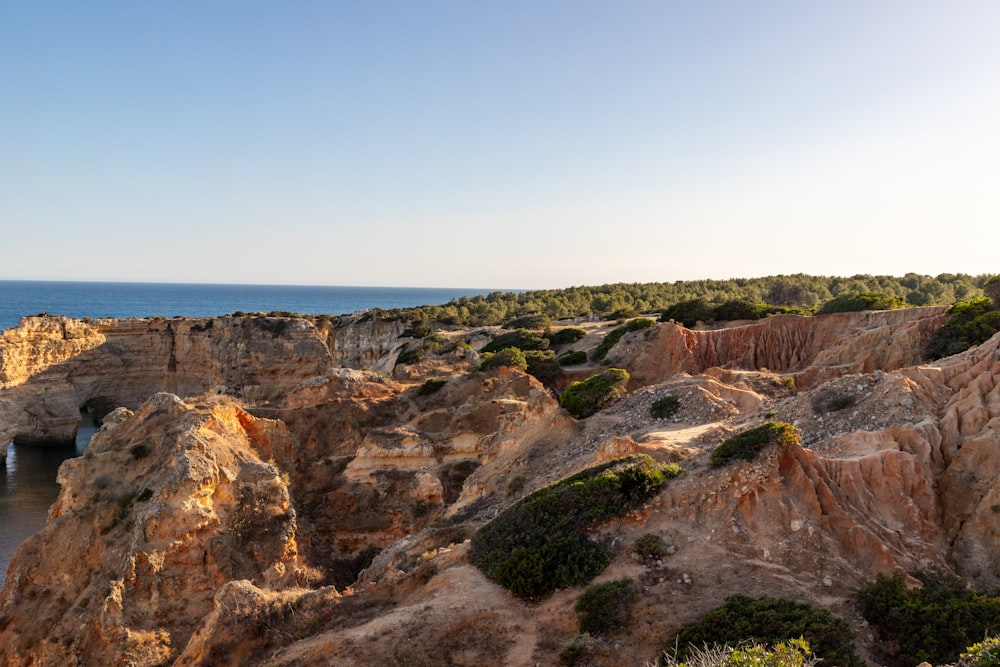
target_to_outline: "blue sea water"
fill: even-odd
[[[389,309],[442,304],[459,297],[486,294],[493,290],[465,288],[428,288],[183,284],[20,281],[0,281],[0,330],[16,326],[20,317],[45,313],[75,317],[121,317],[178,316],[200,317],[224,315],[238,311],[249,312],[287,311],[296,313],[342,315],[373,308]]]
[[[493,290],[453,288],[327,287],[295,286],[14,281],[0,281],[0,330],[16,326],[21,317],[43,312],[74,317],[218,316],[240,311],[255,312],[285,311],[306,314],[342,315],[374,308],[388,309],[443,304],[458,297],[485,294]],[[54,447],[9,446],[6,466],[0,468],[0,582],[4,577],[11,556],[22,541],[44,526],[49,508],[60,492],[55,480],[58,467],[64,460],[81,454],[94,430],[93,425],[84,425],[79,431],[76,446]]]

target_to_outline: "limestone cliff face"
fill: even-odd
[[[0,596],[0,665],[112,664],[128,665],[463,664],[510,665],[552,664],[578,632],[573,608],[581,590],[560,591],[538,604],[521,604],[464,561],[464,541],[483,523],[527,493],[601,460],[636,452],[681,463],[686,472],[643,508],[594,529],[591,537],[618,549],[600,581],[632,576],[640,588],[632,625],[593,665],[642,664],[653,659],[668,633],[735,593],[778,596],[822,606],[862,628],[853,595],[879,572],[955,571],[983,589],[1000,586],[1000,335],[972,350],[929,365],[913,359],[942,314],[939,308],[814,318],[781,317],[733,329],[697,332],[666,324],[625,336],[612,352],[612,363],[630,368],[638,388],[587,420],[572,420],[537,380],[511,368],[485,372],[439,366],[395,375],[335,367],[328,336],[307,324],[244,324],[227,319],[96,324],[94,348],[57,354],[0,390],[2,399],[44,396],[43,387],[73,386],[73,400],[110,395],[118,373],[133,393],[176,374],[192,378],[176,385],[201,399],[158,394],[134,409],[113,411],[84,457],[67,462],[59,473],[63,489],[46,528],[17,552]],[[803,444],[765,450],[757,460],[711,468],[708,455],[726,437],[770,418],[794,423]],[[395,355],[395,324],[384,331],[359,329],[345,345],[375,344],[379,351],[350,357],[373,367]],[[674,553],[657,563],[640,562],[629,547],[647,532],[661,535]],[[650,416],[651,403],[667,394],[679,397],[679,413],[665,420]],[[56,328],[42,345],[72,347]],[[204,394],[206,388],[241,394],[242,401]],[[95,378],[100,363],[110,363],[108,377]],[[443,383],[421,384],[431,372]]]
[[[160,390],[187,397],[208,392],[234,395],[254,405],[277,399],[301,382],[327,373],[336,365],[382,367],[395,359],[381,359],[401,332],[400,323],[371,321],[341,325],[329,341],[335,343],[336,361],[324,337],[308,321],[294,318],[228,317],[198,319],[162,319],[74,320],[63,317],[44,316],[23,318],[19,327],[3,332],[0,344],[0,442],[9,442],[12,438],[24,443],[73,442],[80,419],[80,408],[90,409],[99,416],[120,405],[132,409]]]
[[[227,581],[244,578],[269,587],[304,584],[306,576],[297,559],[296,520],[285,480],[274,466],[262,461],[256,450],[274,447],[289,437],[282,424],[256,419],[233,404],[188,406],[171,394],[157,394],[133,415],[123,409],[111,414],[83,457],[66,461],[58,475],[62,488],[45,528],[22,545],[11,562],[0,600],[6,625],[0,633],[0,665],[159,665],[175,657],[203,616],[211,611],[215,594]]]
[[[401,320],[387,320],[368,317],[342,320],[330,334],[328,341],[336,366],[357,369],[368,369],[388,373],[392,371],[400,346],[400,339],[407,325]]]
[[[358,558],[385,547],[478,499],[487,483],[503,484],[492,477],[531,447],[538,433],[561,421],[568,427],[570,420],[560,414],[558,403],[533,377],[502,368],[494,373],[472,373],[453,377],[435,394],[425,396],[374,373],[340,370],[323,380],[301,386],[288,396],[282,408],[257,407],[253,413],[281,420],[297,438],[294,446],[272,451],[273,460],[290,473],[300,509],[300,525],[305,551],[313,562],[326,563],[330,581],[344,586],[356,578]]]
[[[607,356],[612,364],[627,368],[632,376],[631,385],[637,387],[660,382],[679,372],[698,374],[713,367],[753,370],[764,369],[793,375],[799,389],[807,389],[825,380],[847,373],[867,373],[877,370],[894,370],[920,363],[923,345],[944,320],[946,307],[931,307],[884,311],[868,311],[809,317],[777,315],[742,326],[695,332],[678,325],[660,324],[624,337]]]

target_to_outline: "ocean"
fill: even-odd
[[[443,304],[458,297],[485,294],[495,290],[455,288],[329,287],[311,286],[237,285],[18,281],[0,281],[0,330],[16,326],[21,317],[43,313],[80,317],[90,317],[219,316],[239,311],[248,312],[288,311],[297,313],[341,315],[377,308],[387,309]],[[44,526],[49,508],[60,492],[55,480],[59,465],[66,459],[81,454],[94,430],[93,424],[80,427],[75,447],[37,447],[9,445],[6,467],[0,468],[0,582],[4,577],[11,556],[22,541]]]

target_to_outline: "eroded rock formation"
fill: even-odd
[[[914,357],[943,315],[941,308],[811,318],[777,317],[747,326],[701,332],[662,323],[623,338],[609,356],[633,372],[632,392],[587,420],[573,421],[539,382],[517,370],[474,371],[474,357],[460,355],[382,373],[334,367],[337,359],[374,369],[393,369],[401,335],[396,323],[351,332],[335,342],[308,323],[247,324],[234,318],[78,324],[30,323],[1,354],[5,427],[17,431],[21,412],[61,395],[74,410],[90,401],[126,399],[131,410],[112,411],[84,457],[66,462],[59,475],[62,490],[47,527],[18,550],[0,597],[1,665],[123,664],[133,665],[456,664],[511,665],[551,664],[578,632],[573,607],[580,590],[560,591],[537,604],[522,604],[465,562],[466,540],[477,527],[526,493],[594,463],[639,451],[681,463],[686,472],[643,508],[597,528],[592,536],[619,549],[600,581],[630,575],[641,587],[632,625],[615,643],[592,653],[595,664],[641,664],[657,655],[670,631],[736,593],[777,596],[824,606],[863,631],[853,594],[880,572],[955,571],[982,588],[1000,585],[1000,490],[1000,335],[968,352],[928,365]],[[803,443],[766,451],[757,460],[710,468],[709,452],[732,434],[770,418],[794,423]],[[629,545],[648,532],[669,544],[671,556],[652,564],[632,558]],[[651,403],[669,394],[680,398],[677,415],[653,419]],[[349,341],[378,351],[347,355]]]

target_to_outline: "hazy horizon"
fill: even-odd
[[[0,15],[0,68],[4,82],[0,200],[5,256],[0,279],[17,280],[397,287],[492,286],[507,290],[798,274],[826,276],[998,273],[992,246],[1000,224],[1000,39],[1000,5],[994,2],[852,1],[832,5],[652,2],[459,3],[179,2],[156,6],[111,0],[94,5],[24,3],[5,7]]]

